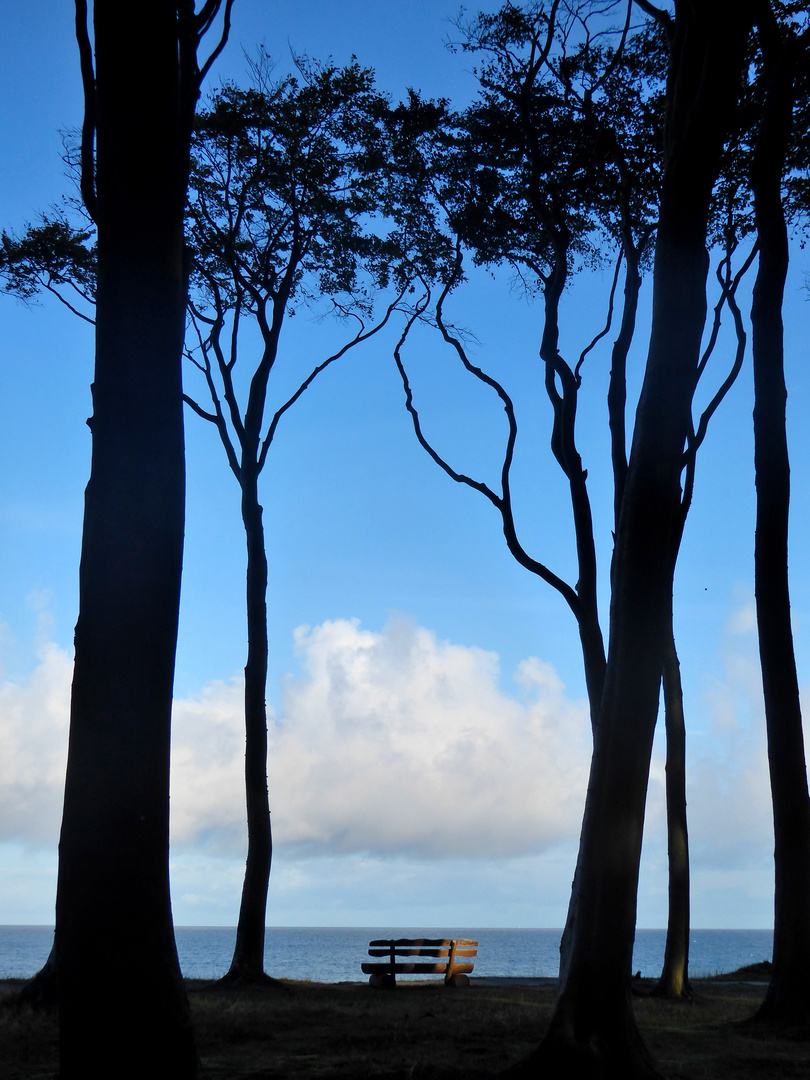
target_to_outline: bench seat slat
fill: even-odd
[[[389,964],[364,962],[361,966],[364,974],[381,974],[393,972],[400,974],[444,974],[446,970],[446,964],[415,963],[411,962],[396,963],[393,967]],[[452,969],[456,973],[471,973],[474,968],[474,964],[458,964]]]

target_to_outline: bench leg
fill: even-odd
[[[395,974],[391,973],[378,974],[376,973],[369,976],[369,985],[374,988],[394,990],[396,986],[396,979]]]
[[[466,974],[460,973],[452,974],[449,979],[445,980],[445,985],[457,988],[469,987],[469,978]]]

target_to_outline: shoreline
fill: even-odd
[[[769,962],[763,962],[731,972],[693,978],[689,980],[694,986],[723,984],[729,986],[763,987],[769,983]],[[548,990],[557,988],[558,977],[528,976],[484,976],[470,975],[470,988],[506,988]],[[368,987],[368,980],[341,980],[336,982],[287,979],[280,977],[278,983],[292,987],[306,987],[330,989],[364,989]],[[183,982],[188,994],[215,990],[224,993],[234,992],[229,988],[220,986],[217,980],[184,977]],[[0,978],[0,1000],[18,994],[34,976],[27,978],[16,977]],[[435,979],[400,979],[397,983],[397,990],[405,990],[409,988],[442,987],[442,981]],[[656,977],[633,979],[633,986],[641,997],[656,984]]]

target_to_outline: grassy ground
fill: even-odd
[[[273,1080],[280,1078],[435,1078],[492,1076],[527,1053],[538,1042],[552,1010],[554,991],[552,987],[496,986],[480,983],[461,990],[445,989],[440,984],[400,985],[395,992],[375,991],[364,985],[284,983],[265,991],[222,991],[188,983],[204,1076],[213,1080]],[[699,999],[691,1004],[673,1004],[649,998],[637,999],[637,1015],[644,1037],[668,1077],[693,1080],[785,1080],[810,1076],[810,1043],[794,1036],[765,1036],[741,1025],[762,998],[764,986],[720,981],[696,983]],[[0,1008],[0,1076],[5,1080],[52,1080],[57,1076],[55,1017],[7,1006]]]

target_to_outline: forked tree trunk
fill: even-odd
[[[544,285],[544,320],[540,354],[545,366],[545,380],[546,392],[553,409],[551,448],[554,456],[568,481],[574,528],[578,577],[576,589],[579,605],[576,615],[583,657],[587,691],[591,710],[592,731],[596,722],[596,706],[602,695],[605,672],[605,648],[598,613],[597,590],[597,565],[592,514],[586,482],[587,473],[583,468],[575,437],[578,384],[575,374],[559,354],[559,306],[568,277],[568,246],[564,237],[558,237],[553,271]]]
[[[784,372],[782,304],[789,254],[781,188],[792,110],[792,43],[782,40],[769,11],[759,26],[765,66],[766,96],[752,178],[759,249],[759,266],[753,294],[752,323],[755,393],[754,423],[757,502],[755,556],[755,591],[774,821],[775,896],[773,965],[770,986],[757,1018],[767,1022],[806,1025],[810,1019],[810,814],[802,720],[791,626],[788,574],[789,465],[785,423],[786,395]]]
[[[96,65],[98,282],[91,476],[86,491],[69,746],[56,906],[56,953],[60,1000],[60,1075],[63,1080],[92,1080],[196,1077],[198,1065],[173,934],[168,876],[169,738],[184,526],[184,462],[181,367],[186,291],[183,263],[183,214],[188,153],[178,56],[177,4],[154,0],[128,6],[97,0],[94,7]]]
[[[731,106],[736,96],[751,17],[748,4],[719,0],[695,4],[676,2],[675,31],[668,80],[664,172],[655,264],[653,318],[647,367],[638,408],[615,551],[607,674],[597,729],[579,851],[576,900],[569,964],[547,1035],[522,1069],[522,1074],[567,1079],[583,1077],[653,1077],[659,1075],[639,1035],[632,1009],[630,983],[640,853],[649,768],[664,653],[668,632],[680,509],[680,479],[706,309],[707,255],[705,241],[709,203]]]
[[[690,872],[686,804],[686,734],[680,671],[672,625],[665,650],[662,674],[666,738],[666,805],[668,852],[668,919],[664,961],[660,978],[653,992],[657,996],[680,999],[692,997],[687,974],[690,924]],[[628,255],[621,330],[613,348],[608,398],[614,482],[614,517],[617,530],[627,470],[625,422],[626,380],[626,362],[634,331],[641,281],[636,253]]]
[[[666,945],[662,972],[653,994],[670,998],[690,998],[691,994],[688,978],[688,957],[690,922],[690,890],[686,795],[685,725],[680,672],[674,638],[671,631],[664,659],[663,680],[667,749],[666,812],[667,816],[669,897]],[[614,483],[614,516],[617,529],[627,470],[625,416],[626,394],[626,362],[634,331],[641,282],[636,258],[628,257],[621,327],[613,348],[608,400]],[[601,635],[587,634],[588,620],[583,618],[580,622],[580,634],[586,669],[596,673],[586,684],[597,695],[589,701],[593,727],[596,721],[604,683],[605,659]],[[563,981],[568,965],[574,917],[573,903],[579,892],[575,880],[560,947],[560,974]],[[599,625],[596,611],[591,614]]]
[[[686,806],[685,722],[679,664],[671,627],[664,659],[663,682],[667,750],[666,812],[667,816],[669,900],[665,957],[661,975],[653,994],[669,998],[692,998],[688,977],[688,957],[690,922],[690,876]],[[627,276],[620,332],[614,344],[608,398],[614,482],[614,510],[617,529],[627,470],[625,420],[626,386],[626,362],[634,331],[641,282],[636,259],[628,259]],[[604,683],[605,659],[602,635],[587,632],[591,622],[598,624],[598,615],[594,609],[579,619],[580,636],[586,671],[594,673],[587,681],[592,727],[596,724]],[[568,967],[574,916],[574,904],[579,891],[575,880],[560,947],[560,977],[563,982]]]
[[[234,954],[225,981],[241,983],[262,983],[271,981],[264,971],[265,920],[272,855],[272,843],[267,774],[267,747],[266,686],[268,663],[268,642],[266,597],[268,573],[261,505],[258,500],[257,477],[242,470],[242,514],[247,540],[247,586],[248,659],[245,669],[245,724],[246,734],[245,767],[248,849]]]

